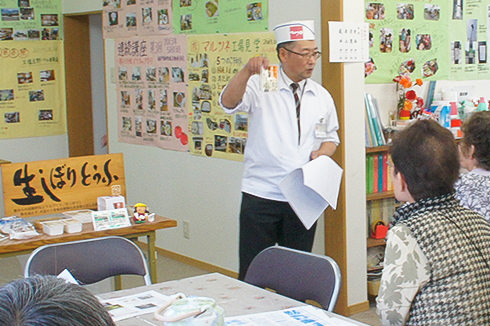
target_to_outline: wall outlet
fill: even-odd
[[[190,225],[189,221],[183,221],[183,234],[184,238],[189,239],[190,239]]]

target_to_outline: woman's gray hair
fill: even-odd
[[[59,279],[54,276],[45,276],[38,275],[28,278],[15,280],[0,288],[0,326],[88,326],[116,326],[108,313],[95,296],[91,294],[88,290],[77,285],[68,283],[64,279]]]

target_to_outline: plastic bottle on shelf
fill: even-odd
[[[488,106],[486,102],[484,97],[480,97],[480,99],[478,105],[476,109],[476,112],[487,111],[488,111]]]

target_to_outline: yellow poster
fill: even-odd
[[[278,63],[275,39],[273,33],[266,32],[262,33],[242,33],[223,35],[210,35],[188,36],[188,76],[189,89],[188,93],[191,98],[187,105],[189,112],[188,120],[190,136],[189,149],[192,154],[241,161],[245,150],[248,127],[248,115],[244,113],[237,113],[233,115],[225,114],[219,104],[219,96],[221,91],[232,77],[246,64],[251,57],[258,55],[263,55],[268,57],[271,63]]]
[[[0,69],[2,76],[0,80],[0,139],[11,138],[34,137],[54,135],[66,133],[66,118],[64,80],[63,41],[50,41],[46,42],[34,41],[3,41],[0,45]]]

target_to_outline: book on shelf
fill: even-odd
[[[365,125],[368,129],[367,135],[368,133],[370,136],[370,141],[371,147],[386,145],[386,141],[383,132],[384,128],[381,122],[378,105],[376,100],[370,93],[365,93],[365,102],[366,118],[369,122]]]
[[[391,176],[391,169],[388,163],[389,159],[389,156],[387,152],[382,153],[370,153],[366,154],[366,194],[381,193],[391,191],[393,188]]]
[[[377,154],[373,154],[373,193],[377,193],[380,192],[379,189],[379,166],[378,168],[379,162],[379,157]]]
[[[366,184],[367,188],[367,193],[370,194],[374,192],[373,185],[373,166],[374,160],[373,155],[368,155],[367,157],[366,155],[367,164],[367,168],[366,172],[367,180]]]

